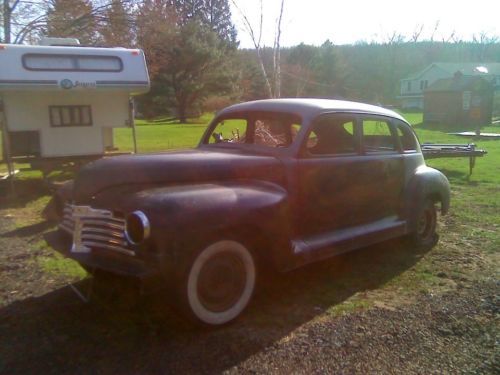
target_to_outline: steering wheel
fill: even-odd
[[[214,133],[216,132],[212,133],[212,137],[214,138],[215,142],[216,143],[220,143],[225,141],[223,137],[222,133]]]

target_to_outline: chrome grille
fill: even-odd
[[[73,236],[73,252],[86,252],[81,250],[106,249],[129,255],[134,256],[135,252],[130,249],[124,235],[125,224],[125,220],[114,216],[112,212],[107,210],[99,210],[84,206],[75,206],[67,204],[64,209],[63,219],[59,225],[59,228]]]

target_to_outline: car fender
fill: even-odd
[[[415,228],[417,216],[420,208],[428,198],[440,203],[441,214],[446,214],[450,206],[450,185],[448,180],[444,174],[437,170],[424,165],[417,168],[414,174],[410,179],[406,187],[403,211],[408,223],[408,227],[410,232]]]
[[[167,263],[178,264],[190,257],[193,252],[208,245],[210,241],[231,238],[242,242],[251,247],[260,261],[269,262],[278,269],[283,268],[289,254],[286,249],[290,242],[290,217],[287,191],[280,186],[272,183],[257,181],[240,181],[236,182],[217,182],[200,184],[153,188],[137,192],[130,201],[128,211],[139,210],[143,211],[151,222],[151,245],[156,251],[161,252]]]

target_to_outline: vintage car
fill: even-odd
[[[345,101],[307,99],[277,99],[248,102],[231,106],[218,113],[205,132],[197,148],[190,150],[116,157],[96,161],[83,168],[72,183],[62,188],[56,196],[63,214],[59,227],[68,244],[61,251],[91,272],[98,270],[133,277],[143,281],[156,280],[174,291],[175,305],[196,322],[208,325],[225,324],[240,315],[251,299],[260,270],[269,268],[281,271],[288,271],[306,264],[397,237],[406,236],[417,246],[433,246],[436,242],[436,203],[443,214],[448,211],[450,196],[448,180],[442,173],[425,165],[419,143],[410,125],[397,113],[380,107]]]

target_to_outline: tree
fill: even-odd
[[[220,39],[232,44],[236,44],[236,30],[231,18],[231,11],[228,0],[171,0],[167,2],[176,10],[178,24],[181,26],[195,19],[207,26],[218,35]]]
[[[250,50],[238,50],[236,54],[236,64],[237,75],[235,95],[238,100],[245,101],[268,98],[268,96],[264,78],[260,70],[259,64],[256,58],[254,51]]]
[[[47,35],[53,37],[71,37],[79,39],[82,44],[94,44],[97,39],[96,21],[92,3],[88,0],[51,0],[47,14]]]
[[[11,43],[11,20],[12,14],[17,6],[19,5],[19,0],[12,2],[8,0],[3,0],[1,11],[0,15],[2,16],[3,26],[3,39],[2,37],[4,43]]]
[[[228,0],[203,0],[204,5],[202,9],[203,18],[203,22],[209,26],[220,38],[232,44],[236,44],[237,40],[237,36],[236,29],[232,21],[231,11]]]
[[[336,98],[346,98],[349,94],[349,89],[347,84],[347,80],[349,73],[349,62],[341,52],[338,46],[333,45],[328,39],[321,47],[321,53],[320,55],[323,61],[324,67],[322,70],[320,67],[320,75],[318,79],[330,87],[326,95]]]
[[[310,85],[311,82],[315,80],[315,65],[317,60],[318,48],[313,46],[302,43],[297,46],[291,48],[286,60],[285,70],[283,68],[283,74],[287,76],[286,84],[284,88],[288,96],[300,97],[305,95],[312,96]]]
[[[166,108],[169,104],[177,109],[177,117],[182,121],[186,121],[187,117],[199,107],[208,96],[214,93],[222,95],[231,91],[234,80],[232,76],[234,70],[232,64],[235,48],[213,31],[212,26],[203,22],[200,17],[192,17],[186,21],[179,9],[169,1],[145,1],[139,9],[137,16],[137,39],[139,46],[145,50],[152,81],[152,88],[150,94],[143,99],[143,104],[151,108],[159,104]]]
[[[105,10],[98,29],[105,45],[110,46],[116,46],[129,47],[132,45],[134,37],[132,30],[133,30],[133,21],[130,14],[130,4],[121,0],[112,0],[106,10]]]
[[[151,88],[148,94],[139,96],[136,100],[141,112],[147,117],[151,117],[157,114],[166,112],[168,106],[175,104],[168,101],[172,96],[172,89],[164,84],[165,83],[161,76],[162,68],[170,63],[167,48],[174,40],[177,18],[169,1],[161,1],[145,0],[137,9],[135,15],[135,28],[137,45],[144,50],[148,67],[151,84]]]
[[[0,30],[0,42],[7,43],[17,43],[17,37],[20,30],[28,23],[33,22],[42,14],[45,7],[44,1],[32,2],[34,1],[16,0],[0,0],[0,18],[2,26]],[[26,38],[31,33],[26,33]]]
[[[175,35],[174,42],[167,50],[169,64],[163,67],[161,75],[165,82],[173,88],[178,117],[181,122],[185,122],[190,110],[200,103],[212,93],[223,94],[231,91],[231,74],[230,63],[231,59],[230,52],[219,39],[216,33],[212,31],[205,25],[192,21],[181,27]]]
[[[271,72],[269,72],[264,61],[264,53],[265,47],[262,43],[263,22],[264,18],[263,0],[260,0],[260,18],[257,32],[248,17],[238,5],[235,0],[230,0],[239,13],[242,18],[244,26],[254,45],[259,63],[260,69],[264,78],[269,98],[281,97],[281,54],[280,56],[281,45],[282,25],[285,1],[281,0],[279,15],[276,21],[276,29],[274,37],[272,68]]]

